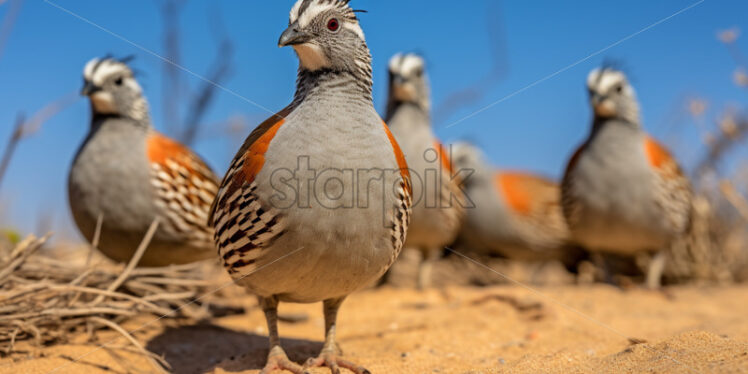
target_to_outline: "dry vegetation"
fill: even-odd
[[[0,356],[34,355],[35,351],[46,345],[66,343],[76,336],[87,335],[89,343],[98,342],[97,333],[101,330],[112,330],[124,336],[125,346],[119,340],[114,348],[136,351],[145,356],[159,372],[169,365],[159,357],[146,350],[132,335],[143,327],[128,331],[122,325],[136,317],[151,315],[155,317],[150,323],[156,323],[163,319],[173,319],[182,322],[192,323],[228,312],[243,311],[214,305],[213,301],[221,297],[214,293],[222,288],[212,270],[216,268],[204,263],[158,268],[135,268],[157,227],[154,223],[128,265],[117,265],[91,255],[80,251],[72,258],[60,258],[41,250],[50,236],[39,238],[30,236],[10,250],[5,246],[0,253]],[[32,344],[18,345],[28,340]]]
[[[670,254],[671,262],[665,274],[673,281],[711,281],[721,283],[748,281],[748,202],[745,197],[748,186],[748,165],[739,162],[734,171],[724,172],[725,164],[745,156],[738,148],[744,146],[748,131],[748,115],[745,110],[726,105],[711,125],[704,117],[709,105],[707,99],[691,99],[685,108],[703,132],[704,156],[693,168],[692,179],[696,196],[694,200],[692,228],[689,237],[674,246]],[[727,48],[735,63],[734,84],[748,91],[748,80],[746,76],[747,62],[738,44],[740,29],[733,28],[719,33],[718,38]]]

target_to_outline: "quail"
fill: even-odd
[[[73,219],[86,240],[92,241],[100,223],[98,249],[111,259],[122,262],[129,260],[154,220],[158,219],[158,228],[140,262],[140,266],[161,266],[187,263],[215,257],[215,247],[212,240],[213,232],[206,223],[210,207],[217,190],[218,180],[209,167],[187,147],[157,132],[152,125],[147,101],[131,69],[125,62],[111,58],[95,58],[85,65],[83,94],[90,99],[92,117],[87,136],[77,152],[68,176],[68,196]]]
[[[443,146],[434,133],[431,125],[429,84],[425,69],[424,58],[415,54],[397,54],[389,61],[389,95],[385,118],[393,134],[401,146],[412,174],[413,194],[413,214],[405,247],[418,249],[422,253],[417,282],[419,288],[430,287],[433,263],[455,239],[465,214],[465,205],[463,193],[460,188],[460,181],[452,165],[447,147]]]
[[[647,270],[646,285],[651,288],[659,288],[666,258],[665,250],[676,239],[686,233],[690,225],[692,194],[689,181],[669,151],[647,134],[642,127],[637,99],[633,88],[622,71],[608,67],[592,70],[588,77],[587,86],[593,113],[592,127],[588,138],[570,159],[562,183],[562,199],[563,211],[573,238],[576,242],[593,252],[621,255],[655,254]]]
[[[457,168],[470,171],[470,175],[463,181],[468,198],[473,202],[474,208],[467,210],[467,215],[459,235],[459,243],[477,252],[493,255],[497,254],[513,260],[538,261],[556,259],[564,260],[572,255],[569,240],[569,232],[562,211],[560,197],[560,186],[552,180],[526,172],[497,170],[490,164],[481,150],[475,145],[463,142],[453,145],[453,160]]]
[[[224,266],[237,283],[257,295],[268,324],[270,350],[263,374],[279,369],[301,374],[308,367],[327,367],[335,374],[345,367],[359,374],[369,372],[364,368],[341,358],[336,339],[338,309],[349,294],[377,280],[395,262],[405,240],[410,212],[410,182],[406,161],[396,141],[376,111],[372,101],[372,79],[371,56],[355,11],[343,0],[298,0],[291,10],[289,24],[278,41],[279,47],[292,46],[299,59],[296,93],[290,105],[258,126],[249,136],[235,157],[220,187],[209,219],[215,230],[214,237]],[[318,357],[309,359],[303,367],[289,360],[281,346],[277,326],[277,306],[279,302],[312,303],[322,301],[325,320],[325,343]]]

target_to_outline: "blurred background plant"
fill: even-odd
[[[694,217],[692,234],[687,243],[673,250],[674,262],[670,268],[670,275],[676,278],[692,278],[725,282],[748,280],[748,202],[745,197],[748,190],[748,165],[745,158],[745,143],[748,132],[748,114],[744,105],[731,103],[711,103],[708,98],[695,97],[688,100],[685,110],[702,133],[704,149],[697,153],[703,154],[691,173],[697,197],[694,204]],[[733,72],[725,72],[732,75],[732,83],[740,88],[748,90],[748,77],[746,73],[748,62],[739,44],[741,31],[737,26],[717,32],[717,40],[727,48],[735,66]]]

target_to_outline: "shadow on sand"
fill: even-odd
[[[220,368],[228,372],[237,372],[260,369],[264,366],[268,352],[268,341],[267,336],[231,330],[211,324],[200,324],[202,325],[168,328],[162,333],[149,341],[146,348],[152,352],[164,356],[166,360],[171,366],[171,372],[188,374],[205,372]],[[308,358],[315,356],[322,347],[322,343],[313,341],[292,339],[283,339],[282,344],[290,359],[301,364]]]

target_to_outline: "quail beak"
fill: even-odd
[[[291,46],[305,43],[311,40],[311,35],[301,30],[298,21],[288,27],[282,34],[278,42],[279,47]]]
[[[90,96],[96,93],[97,92],[101,91],[101,88],[95,85],[91,82],[86,81],[88,82],[85,82],[84,86],[81,91],[81,95],[84,96]]]

